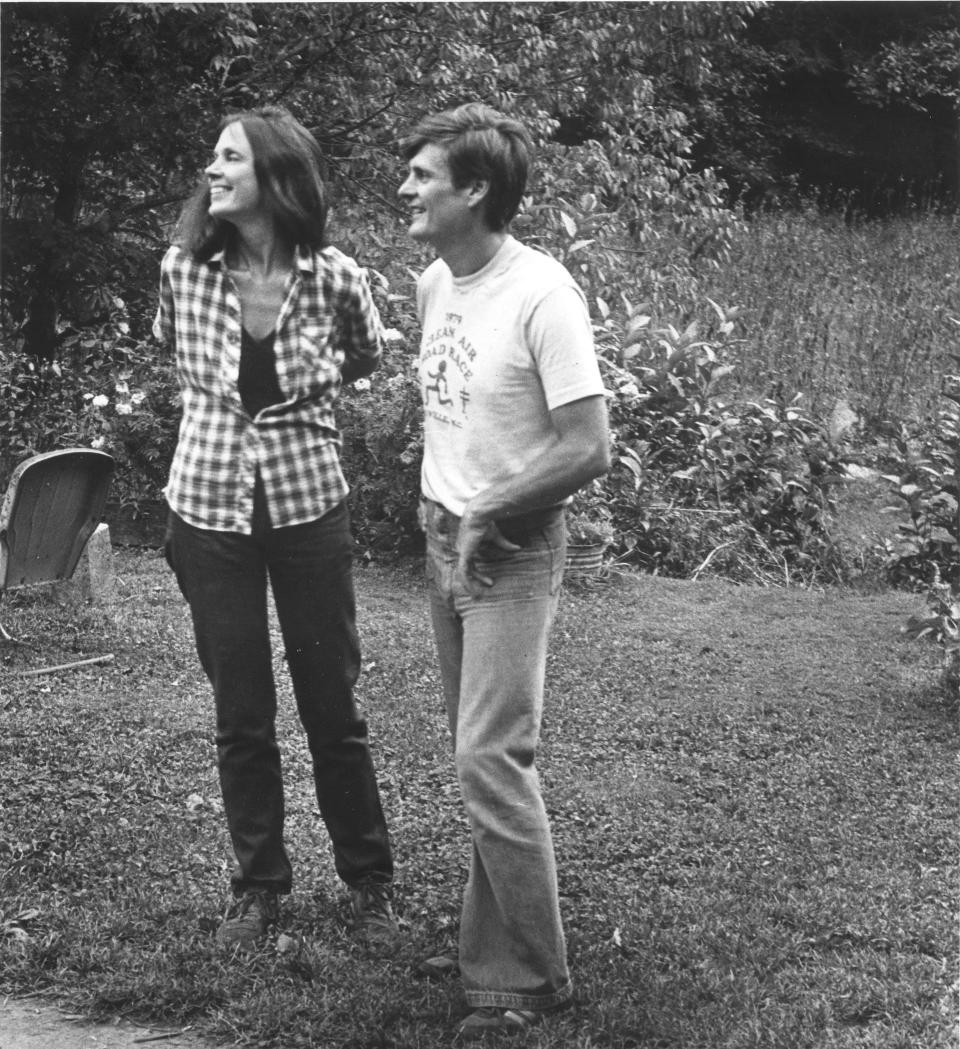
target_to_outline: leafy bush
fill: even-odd
[[[820,431],[793,399],[732,402],[722,394],[733,368],[735,313],[711,304],[709,314],[684,328],[653,325],[651,314],[627,304],[627,324],[622,328],[601,299],[602,322],[597,331],[601,362],[613,392],[611,413],[617,468],[577,497],[572,532],[580,519],[613,542],[618,557],[645,570],[681,577],[707,571],[746,580],[810,578],[843,571],[825,524],[837,459]],[[0,355],[0,379],[10,393],[0,423],[5,475],[25,456],[78,443],[103,448],[118,458],[115,493],[124,503],[159,497],[176,440],[179,407],[172,362],[158,360],[152,346],[136,343],[119,330],[106,328],[70,341],[61,362],[43,366],[19,354]],[[416,511],[422,443],[421,404],[414,368],[417,333],[408,296],[387,294],[387,280],[377,275],[383,316],[400,326],[391,330],[382,370],[343,392],[338,415],[343,437],[344,468],[350,482],[356,537],[367,555],[409,553],[421,547]]]
[[[888,547],[888,572],[892,581],[900,585],[936,587],[943,583],[960,592],[960,425],[960,373],[943,377],[942,402],[932,433],[926,440],[917,440],[906,425],[901,425],[894,438],[894,446],[902,464],[899,473],[886,475],[893,495],[907,508],[908,521],[899,526],[899,542]],[[955,362],[960,363],[960,356],[951,354]]]
[[[941,675],[941,684],[946,694],[953,704],[960,704],[960,588],[951,583],[937,582],[928,591],[928,614],[910,617],[902,630],[913,639],[929,638],[941,646],[943,657]]]
[[[590,301],[619,299],[624,288],[643,285],[651,302],[665,315],[682,312],[696,297],[704,274],[718,270],[744,224],[737,213],[722,203],[722,187],[712,171],[692,172],[682,143],[668,159],[639,158],[628,151],[604,150],[597,142],[575,147],[546,147],[534,191],[513,225],[519,237],[560,260],[577,280]]]
[[[566,511],[566,528],[568,541],[572,544],[590,546],[598,545],[606,547],[615,540],[615,532],[612,515],[602,479],[597,479],[588,484],[574,495]]]
[[[735,367],[732,357],[737,309],[725,310],[708,299],[710,314],[690,321],[682,331],[670,324],[655,325],[646,304],[635,307],[626,302],[627,324],[621,327],[603,303],[604,324],[598,333],[603,363],[614,390],[611,408],[616,468],[604,482],[618,535],[620,557],[649,571],[678,576],[697,575],[708,568],[737,579],[808,579],[842,575],[842,558],[828,531],[827,516],[833,505],[831,489],[841,478],[839,456],[820,428],[793,399],[780,394],[760,401],[729,400],[723,390]]]
[[[62,360],[44,363],[18,352],[0,352],[0,387],[5,390],[5,403],[0,415],[0,486],[5,486],[15,466],[29,456],[58,448],[81,446],[99,448],[113,455],[117,463],[110,497],[127,504],[160,498],[176,441],[180,411],[173,361],[159,359],[155,345],[134,342],[115,324],[104,324],[98,329],[67,338]]]
[[[895,442],[905,464],[900,473],[887,476],[894,495],[906,505],[909,520],[899,526],[899,542],[889,550],[888,571],[891,580],[897,584],[927,588],[928,615],[910,617],[903,630],[914,638],[929,637],[941,646],[943,653],[942,685],[953,702],[960,702],[960,374],[944,375],[942,394],[943,402],[932,437],[918,450],[903,427]],[[955,362],[960,363],[960,355],[951,354]]]
[[[420,466],[423,450],[421,397],[409,340],[397,329],[388,329],[388,344],[391,348],[379,372],[344,389],[338,407],[338,422],[343,438],[342,458],[344,470],[351,487],[351,502],[355,539],[367,553],[408,553],[420,546],[422,540],[417,520],[417,499],[420,488]]]

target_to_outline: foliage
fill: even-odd
[[[251,25],[245,5],[21,5],[1,11],[4,107],[2,326],[11,349],[22,339],[25,352],[44,360],[57,359],[68,328],[98,326],[110,313],[108,302],[119,296],[129,303],[134,336],[145,337],[156,275],[156,255],[166,240],[166,207],[182,199],[199,172],[197,131],[221,103],[222,63],[249,49]]]
[[[937,586],[943,582],[960,592],[960,374],[944,375],[943,404],[931,437],[921,443],[911,440],[908,428],[903,425],[895,436],[894,446],[903,465],[899,473],[886,476],[891,484],[891,493],[907,508],[909,520],[900,526],[899,542],[889,550],[888,572],[895,582],[918,586]],[[960,363],[960,356],[951,354],[955,362]]]
[[[338,420],[343,436],[342,462],[352,490],[351,499],[355,538],[366,553],[409,553],[422,542],[417,519],[417,494],[420,489],[420,468],[423,452],[421,395],[414,369],[415,357],[410,348],[413,344],[397,329],[388,330],[390,352],[382,369],[368,379],[360,380],[342,393],[338,408]]]
[[[725,310],[710,300],[708,317],[692,319],[682,331],[670,324],[658,325],[645,304],[626,304],[626,323],[621,325],[609,311],[599,339],[603,362],[614,388],[611,410],[616,468],[604,482],[622,557],[648,571],[677,575],[699,574],[708,567],[742,579],[810,579],[840,572],[839,555],[826,527],[832,487],[839,479],[839,459],[820,429],[799,406],[797,398],[776,397],[757,401],[728,399],[724,391],[735,367],[732,356],[738,308]]]
[[[931,586],[928,592],[928,613],[924,615],[911,615],[903,629],[907,636],[915,640],[928,637],[939,645],[942,653],[941,683],[945,694],[955,707],[960,705],[960,588],[957,584],[940,581]]]
[[[551,816],[576,1000],[526,1039],[539,1049],[719,1049],[779,1049],[947,1047],[956,1041],[954,894],[957,852],[957,722],[926,690],[930,649],[895,643],[889,624],[905,614],[911,598],[896,591],[869,597],[618,576],[604,591],[563,592],[553,635],[538,770]],[[365,665],[359,685],[397,863],[396,905],[405,933],[396,953],[376,960],[344,934],[340,918],[344,895],[316,809],[307,753],[282,659],[278,661],[278,730],[287,790],[286,840],[296,874],[276,942],[245,958],[223,957],[213,942],[233,863],[216,774],[213,715],[181,596],[161,556],[117,554],[116,605],[60,609],[36,592],[6,595],[3,619],[12,632],[39,645],[0,648],[4,804],[0,808],[0,992],[68,1003],[72,1014],[191,1028],[205,1039],[280,1049],[319,1047],[418,1049],[448,1045],[464,1008],[459,980],[432,985],[413,975],[419,960],[454,944],[469,851],[422,583],[406,571],[368,567],[355,573]],[[66,674],[19,678],[17,671],[111,651],[114,663]]]
[[[912,41],[886,40],[874,55],[855,70],[856,84],[859,92],[879,104],[892,99],[900,100],[923,114],[931,99],[945,99],[960,111],[960,29],[946,24],[935,25],[928,22],[920,25],[918,34]]]
[[[315,131],[324,148],[340,217],[350,229],[380,237],[388,253],[395,245],[396,140],[423,112],[477,97],[524,118],[545,150],[548,171],[558,171],[564,146],[589,147],[603,167],[595,179],[578,182],[572,200],[589,190],[623,216],[638,251],[666,224],[681,229],[689,250],[700,255],[723,241],[723,186],[712,169],[736,170],[730,156],[760,157],[780,132],[761,102],[773,82],[796,73],[828,79],[837,61],[875,102],[894,95],[922,108],[941,98],[952,104],[949,49],[952,27],[944,5],[884,5],[883,18],[858,16],[823,5],[732,3],[635,5],[602,2],[586,4],[93,5],[7,5],[1,13],[4,104],[2,327],[5,337],[42,359],[56,358],[65,327],[101,322],[103,301],[119,295],[134,307],[134,334],[142,338],[155,271],[147,262],[167,240],[172,212],[199,174],[215,123],[224,112],[268,101],[288,106]],[[833,39],[845,42],[840,59]]]
[[[941,647],[943,658],[942,680],[945,689],[956,703],[960,698],[960,374],[944,376],[943,403],[933,437],[918,451],[901,430],[896,444],[904,465],[900,473],[887,476],[892,491],[908,508],[908,520],[899,526],[898,542],[889,546],[887,568],[890,578],[897,584],[927,587],[928,615],[910,617],[904,629],[911,638],[929,637]],[[960,363],[960,355],[950,354],[956,363]]]
[[[169,234],[170,208],[189,190],[220,112],[269,101],[284,104],[312,128],[324,147],[334,204],[334,238],[396,290],[385,303],[385,317],[404,336],[394,353],[408,353],[415,341],[408,263],[415,254],[396,218],[397,138],[425,112],[477,96],[524,118],[543,150],[522,230],[533,242],[573,262],[581,279],[598,294],[614,295],[620,251],[657,251],[650,263],[671,296],[691,285],[690,255],[707,260],[722,255],[731,220],[715,177],[693,172],[688,156],[692,140],[676,98],[660,100],[649,77],[705,64],[713,38],[734,32],[742,5],[703,5],[699,11],[601,5],[243,5],[99,6],[90,19],[64,8],[4,8],[5,147],[3,331],[7,368],[23,353],[48,361],[43,389],[53,389],[58,370],[67,383],[48,404],[29,403],[30,383],[7,429],[18,434],[2,454],[9,461],[70,434],[108,439],[133,454],[121,431],[133,434],[139,413],[117,420],[113,408],[98,409],[81,395],[110,396],[119,379],[109,353],[84,361],[79,383],[70,340],[103,340],[98,328],[118,321],[112,303],[123,299],[125,334],[146,344],[158,255]],[[342,418],[359,537],[366,548],[395,549],[414,541],[416,395],[404,366],[388,363],[366,396],[344,395]],[[169,420],[160,417],[147,445],[148,459],[169,439]],[[587,233],[588,218],[603,226],[604,241]],[[584,230],[570,235],[572,221],[583,221]],[[568,201],[590,200],[579,213]],[[604,75],[615,59],[619,76]]]
[[[932,213],[870,221],[844,221],[843,216],[823,214],[812,202],[800,212],[756,215],[733,233],[728,263],[703,275],[702,292],[718,302],[740,302],[746,307],[738,319],[740,367],[731,379],[743,396],[758,397],[778,388],[803,392],[806,407],[820,417],[827,417],[839,397],[851,404],[869,430],[890,422],[927,419],[935,412],[950,334],[949,317],[960,312],[960,267],[956,266],[957,217]]]
[[[918,195],[956,204],[960,190],[960,169],[957,164],[957,12],[951,3],[893,2],[870,6],[822,2],[764,4],[747,19],[746,30],[719,45],[714,56],[715,80],[695,101],[691,117],[703,136],[699,149],[750,202],[794,200],[797,187],[824,193],[834,187],[877,215],[909,205]],[[894,138],[901,148],[888,148]]]
[[[105,324],[98,331],[70,337],[61,361],[42,363],[24,354],[0,351],[0,383],[6,394],[0,417],[0,488],[5,486],[16,465],[27,457],[57,448],[80,446],[99,448],[114,456],[116,463],[110,498],[129,504],[159,499],[167,477],[179,426],[180,406],[172,362],[157,359],[155,347],[134,342],[113,324]]]
[[[565,511],[567,536],[570,543],[576,545],[600,545],[607,547],[615,540],[615,532],[612,512],[608,504],[602,481],[598,479],[591,482],[573,496]]]
[[[576,185],[604,180],[603,161],[593,147],[559,147],[566,159],[545,182],[544,199],[533,198],[516,226],[518,235],[556,256],[576,275],[595,309],[597,342],[608,383],[615,429],[624,418],[653,449],[620,441],[616,455],[624,458],[602,489],[619,508],[613,527],[623,535],[618,550],[629,558],[638,534],[653,551],[643,565],[672,574],[692,574],[715,549],[705,569],[754,580],[813,574],[832,579],[846,570],[824,524],[838,472],[838,449],[826,424],[839,398],[853,405],[864,434],[899,427],[901,419],[924,420],[935,397],[949,311],[960,304],[960,273],[954,263],[955,219],[936,215],[852,224],[810,209],[796,215],[756,215],[742,223],[731,214],[717,242],[731,245],[726,263],[693,255],[693,240],[674,235],[665,223],[649,233],[643,252],[629,247],[621,214],[591,193],[576,193]],[[706,391],[687,381],[682,397],[664,377],[668,396],[653,396],[654,416],[640,391],[651,376],[633,366],[646,362],[637,342],[624,368],[620,353],[630,322],[622,294],[633,289],[646,301],[632,308],[638,337],[663,356],[654,328],[663,327],[668,344],[696,319],[707,344],[701,379]],[[661,474],[692,467],[702,443],[704,455],[730,465],[734,501],[747,498],[734,490],[757,485],[776,506],[756,530],[745,528],[739,511],[723,497],[718,503],[713,469],[705,466],[689,474],[683,492],[676,477],[661,491]],[[416,345],[417,332],[406,273],[397,275],[385,313],[405,334],[404,348]],[[800,556],[802,568],[766,537],[771,530],[787,540],[791,529],[812,560]],[[704,295],[717,302],[743,301],[743,310],[726,312],[736,327],[726,332]],[[726,430],[707,440],[699,425],[715,425],[715,412]],[[744,476],[752,469],[767,470],[765,483]],[[628,462],[649,478],[637,484]],[[753,514],[762,496],[754,493],[748,513]],[[375,375],[371,399],[379,397]],[[777,497],[779,477],[787,489]]]
[[[535,189],[513,226],[518,236],[559,259],[577,279],[590,300],[619,301],[624,288],[641,279],[651,302],[667,313],[682,309],[695,297],[704,273],[713,273],[728,259],[731,245],[743,227],[738,215],[722,204],[722,188],[711,171],[703,172],[695,179],[687,179],[690,141],[681,135],[671,163],[676,166],[664,175],[647,177],[641,170],[635,171],[636,190],[618,197],[620,168],[614,170],[604,150],[596,143],[552,149],[544,161]]]
[[[358,535],[365,550],[402,550],[416,544],[417,395],[407,366],[417,340],[410,269],[427,261],[407,241],[396,203],[397,140],[426,111],[478,97],[523,118],[538,141],[539,159],[516,233],[567,264],[587,293],[599,328],[608,332],[625,293],[646,300],[653,327],[681,335],[704,299],[744,302],[739,373],[723,377],[724,389],[740,388],[737,404],[686,391],[679,406],[653,397],[662,419],[645,435],[641,422],[609,487],[624,555],[649,545],[648,567],[676,572],[723,566],[750,575],[796,571],[785,550],[801,549],[802,573],[831,556],[819,525],[825,487],[806,476],[820,439],[813,422],[776,388],[801,391],[810,411],[840,377],[857,387],[856,363],[865,346],[884,348],[867,379],[891,384],[931,369],[939,323],[921,290],[953,232],[946,222],[934,250],[910,252],[909,265],[925,275],[877,290],[873,271],[848,290],[857,259],[902,257],[899,240],[882,252],[854,237],[827,291],[852,297],[842,304],[808,279],[825,257],[838,258],[836,237],[812,244],[816,265],[799,275],[806,299],[779,310],[784,290],[778,274],[797,270],[775,255],[776,221],[746,229],[710,159],[736,111],[751,126],[737,148],[757,157],[756,136],[766,134],[755,94],[792,61],[811,72],[810,43],[821,31],[792,7],[787,23],[802,28],[793,58],[765,31],[781,14],[755,4],[601,4],[95,5],[7,5],[1,10],[4,88],[2,369],[13,385],[0,425],[0,474],[27,452],[75,439],[107,441],[122,461],[118,482],[124,498],[151,498],[160,486],[176,428],[170,366],[151,363],[148,343],[159,255],[168,240],[176,208],[195,180],[221,113],[268,101],[286,105],[314,131],[324,147],[333,202],[333,239],[380,277],[384,319],[402,335],[370,387],[344,394],[341,418]],[[643,398],[618,393],[613,412],[630,429],[648,393],[632,363],[625,367]],[[863,395],[882,407],[856,405],[865,415],[902,407],[908,393],[886,388]],[[899,15],[856,52],[863,61],[880,54]],[[146,394],[128,415],[118,414],[114,402],[122,384]],[[679,458],[653,501],[639,497],[669,466],[671,441]],[[820,331],[820,302],[829,302],[829,332]],[[855,345],[856,355],[836,361],[833,347]],[[650,476],[641,484],[624,461]],[[750,43],[754,65],[741,61]]]
[[[669,37],[677,62],[696,63],[714,35],[727,36],[748,4],[705,4],[695,18],[681,10],[604,3],[575,5],[348,4],[329,5],[97,5],[96,10],[16,5],[2,11],[5,97],[3,325],[7,338],[23,338],[27,352],[49,360],[56,357],[64,324],[83,323],[99,294],[118,294],[132,302],[146,296],[149,265],[130,273],[128,261],[164,244],[170,205],[182,200],[201,169],[214,124],[224,112],[266,102],[285,104],[315,132],[325,151],[340,220],[353,230],[381,237],[388,252],[402,235],[396,228],[397,138],[427,111],[477,97],[521,116],[544,145],[590,110],[590,122],[564,141],[598,140],[616,177],[611,191],[640,218],[665,205],[677,179],[698,180],[682,156],[690,148],[681,111],[654,93],[649,69],[671,67],[659,45]],[[620,73],[611,79],[604,72],[615,60]]]
[[[960,292],[949,257],[953,222],[936,218],[849,227],[816,215],[753,218],[741,229],[733,228],[733,264],[712,268],[690,258],[664,233],[659,244],[669,281],[646,269],[648,257],[607,250],[619,234],[617,215],[590,198],[565,201],[538,213],[539,243],[571,267],[596,301],[598,288],[605,290],[604,302],[621,303],[619,288],[633,286],[655,294],[649,315],[669,318],[678,334],[692,319],[687,307],[698,287],[745,294],[747,307],[733,318],[736,328],[718,342],[719,367],[736,367],[717,379],[723,403],[754,405],[769,411],[800,411],[775,389],[803,390],[802,404],[818,409],[816,419],[825,416],[837,395],[848,395],[869,427],[893,413],[923,418],[926,388],[940,361],[945,311]],[[383,318],[402,337],[389,342],[382,370],[371,377],[369,391],[344,392],[339,414],[347,474],[354,491],[354,522],[362,549],[380,554],[417,547],[420,540],[414,516],[418,482],[419,401],[410,367],[419,336],[412,301],[412,275],[394,264],[392,282],[372,273]],[[135,342],[120,331],[130,312],[111,303],[116,320],[100,334],[72,332],[59,379],[51,368],[25,391],[13,369],[28,373],[28,359],[4,353],[0,365],[10,392],[0,411],[0,448],[11,450],[0,468],[0,483],[24,455],[61,444],[60,435],[83,434],[90,439],[103,436],[83,392],[114,397],[124,364],[112,365],[109,352],[90,354],[90,346],[121,340],[147,368],[160,351]],[[649,563],[656,571],[692,575],[716,549],[703,571],[729,571],[735,578],[784,578],[782,555],[758,546],[743,550],[748,535],[734,511],[720,513],[710,472],[698,474],[709,490],[673,503],[654,488],[636,490],[628,467],[620,463],[604,489],[624,507],[615,527],[628,530],[618,552],[628,551],[632,531],[643,528],[655,552]],[[158,362],[153,370],[155,397],[170,402],[157,421],[157,437],[165,433],[168,462],[176,427],[171,368]],[[597,340],[606,363],[618,361],[627,307],[618,305],[598,327]],[[153,498],[163,483],[163,463],[141,482],[133,462],[117,475],[125,498]],[[605,365],[615,419],[633,402],[630,382],[640,391],[635,374],[623,374]],[[685,430],[663,423],[658,430],[662,460]],[[102,362],[104,375],[79,375],[73,357],[85,343],[86,368]],[[708,333],[721,322],[709,305],[699,323]],[[579,147],[563,147],[573,165],[590,155]],[[572,250],[585,233],[594,240],[586,249]],[[917,423],[903,433],[914,448]],[[130,388],[146,388],[139,377]],[[124,427],[135,419],[114,419]]]

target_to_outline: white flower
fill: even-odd
[[[127,382],[121,379],[115,385],[115,392],[121,395],[125,395],[129,394],[129,388]]]
[[[92,405],[97,408],[104,408],[109,404],[109,400],[107,396],[102,394],[98,394],[92,398]]]
[[[119,402],[116,406],[116,412],[120,415],[128,415],[132,413],[132,408],[130,404],[125,402]]]
[[[633,399],[640,396],[640,392],[638,387],[634,382],[629,382],[618,389],[618,393],[621,397]]]
[[[365,378],[360,378],[353,383],[353,388],[359,392],[367,392],[371,387],[371,383],[369,379]]]
[[[94,449],[99,449],[103,448],[106,444],[106,440],[104,436],[100,436],[95,438],[90,442],[90,446]]]
[[[383,338],[385,342],[395,342],[402,341],[404,337],[402,333],[398,329],[392,328],[388,328],[383,331]]]
[[[131,403],[134,405],[139,405],[144,402],[146,398],[146,394],[142,391],[137,391],[132,394],[131,399]]]

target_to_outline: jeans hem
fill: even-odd
[[[464,990],[464,996],[468,1005],[472,1008],[490,1007],[520,1009],[537,1012],[547,1012],[562,1006],[573,997],[573,980],[569,980],[559,990],[547,995],[526,995],[502,991]]]

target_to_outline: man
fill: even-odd
[[[427,575],[433,622],[461,792],[471,827],[474,852],[463,904],[458,961],[467,1003],[474,1009],[459,1027],[462,1038],[531,1026],[569,1000],[572,992],[559,909],[553,846],[534,762],[540,726],[548,635],[557,604],[565,557],[564,500],[610,467],[605,403],[584,296],[561,264],[513,239],[508,230],[526,185],[531,143],[523,125],[477,103],[428,117],[402,145],[409,172],[398,193],[410,211],[410,236],[433,247],[438,256],[419,279],[417,300],[422,336],[419,366],[425,416],[421,517],[427,536]],[[425,973],[454,966],[442,957],[424,963]]]

